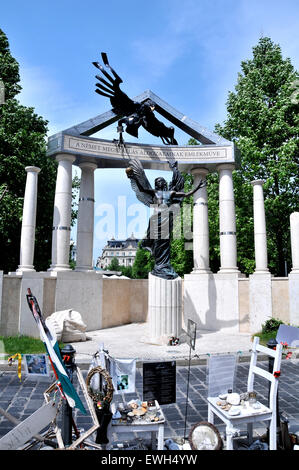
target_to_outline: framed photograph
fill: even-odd
[[[23,357],[24,361],[25,371],[26,375],[31,376],[47,377],[50,373],[48,358],[46,354],[25,354]]]
[[[117,377],[117,390],[127,390],[129,387],[129,376],[127,375],[121,375]]]

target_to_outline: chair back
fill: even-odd
[[[247,391],[249,392],[254,390],[254,381],[255,375],[260,376],[267,380],[271,383],[270,387],[269,400],[269,407],[272,411],[276,411],[276,401],[278,385],[278,379],[280,372],[281,361],[282,353],[282,344],[277,344],[276,349],[271,349],[266,347],[259,344],[259,337],[254,337],[251,359],[248,377],[248,382]],[[259,352],[268,356],[274,358],[273,367],[273,371],[267,371],[257,366],[257,360]],[[275,375],[274,373],[278,373]]]
[[[234,389],[235,376],[236,368],[236,354],[227,354],[223,355],[212,355],[209,357],[207,371],[207,397],[213,397],[227,393],[228,389]]]

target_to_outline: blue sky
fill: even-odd
[[[271,37],[273,41],[280,44],[284,57],[290,57],[294,67],[299,68],[298,40],[299,20],[299,0],[183,0],[151,0],[104,1],[88,0],[81,2],[75,0],[29,1],[14,0],[0,4],[0,27],[8,37],[12,54],[20,64],[21,84],[23,89],[18,98],[22,104],[35,107],[36,112],[49,121],[49,136],[110,109],[109,100],[94,93],[95,69],[90,62],[100,59],[100,51],[107,51],[110,62],[123,79],[122,88],[131,98],[149,89],[174,107],[202,125],[212,130],[217,122],[224,122],[226,115],[226,102],[229,91],[234,89],[242,60],[251,59],[252,49],[262,35]],[[95,224],[98,229],[103,219],[100,204],[111,204],[117,212],[117,197],[126,197],[126,209],[137,201],[122,170],[96,170],[96,211]],[[94,258],[98,256],[106,240],[96,235],[94,242]],[[116,137],[115,125],[99,133],[98,137],[111,139]],[[146,132],[140,134],[139,142],[149,143],[157,142]],[[177,131],[176,135],[180,145],[186,145],[189,136]],[[134,216],[127,214],[127,227],[132,228]],[[158,175],[154,171],[147,174],[151,180]],[[120,232],[116,223],[115,236],[124,231],[124,226]],[[127,136],[128,141],[135,140]]]

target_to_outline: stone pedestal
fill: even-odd
[[[239,273],[229,273],[228,272],[215,274],[193,273],[184,276],[184,323],[186,326],[189,318],[197,324],[198,329],[214,331],[225,329],[226,332],[234,332],[239,331],[238,285]]]
[[[249,276],[249,288],[250,310],[250,333],[256,333],[260,331],[263,324],[272,317],[272,296],[271,273],[255,273]]]
[[[295,273],[291,272],[288,277],[289,281],[289,316],[290,324],[293,326],[299,326],[299,273]]]
[[[165,280],[156,276],[149,274],[149,293],[148,304],[149,338],[150,341],[158,344],[167,344],[171,336],[179,338],[182,333],[182,279],[179,277],[173,280]]]
[[[291,242],[292,264],[292,273],[295,274],[299,274],[299,212],[295,212],[290,215],[290,226]]]

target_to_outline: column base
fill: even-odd
[[[227,273],[232,274],[241,274],[241,273],[238,269],[238,268],[233,267],[229,267],[227,268],[220,268],[218,272],[216,273],[221,274],[223,274]]]
[[[294,269],[292,269],[289,274],[299,274],[299,267],[298,269],[296,268]]]
[[[253,273],[253,275],[258,274],[256,275],[261,274],[270,274],[269,270],[267,269],[256,269]]]
[[[210,269],[206,269],[202,268],[203,269],[196,268],[198,269],[193,268],[192,272],[190,273],[191,275],[194,274],[212,274],[212,271]]]
[[[56,271],[72,271],[72,269],[68,266],[70,265],[55,265],[51,266],[47,271],[49,272],[54,271],[58,272]]]
[[[36,270],[35,270],[33,265],[31,266],[23,266],[19,265],[16,271],[17,276],[18,275],[20,275],[24,272],[36,272]]]
[[[95,270],[90,266],[79,266],[75,268],[75,271],[78,272],[92,272]]]

